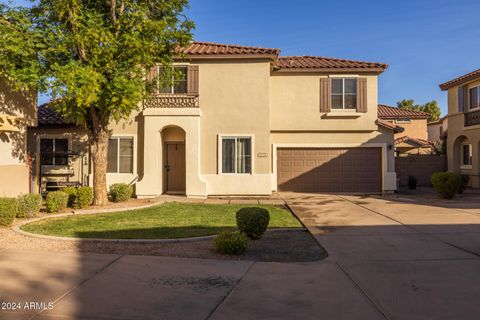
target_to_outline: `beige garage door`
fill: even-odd
[[[381,148],[359,148],[337,149],[311,148],[281,148],[277,150],[277,179],[279,191],[310,192],[377,192],[381,191]]]

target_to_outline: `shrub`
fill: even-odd
[[[54,192],[49,192],[46,197],[46,208],[48,213],[58,212],[63,210],[67,207],[69,196],[68,194],[62,191],[52,191]]]
[[[76,187],[66,187],[61,190],[62,191],[68,195],[68,207],[75,207],[77,199],[77,193],[78,191]]]
[[[117,184],[112,184],[110,187],[110,195],[112,199],[112,201],[117,202],[127,201],[127,200],[131,198],[133,192],[133,188],[129,185],[124,183],[115,183]]]
[[[214,243],[215,251],[222,254],[235,255],[239,255],[244,254],[247,248],[248,244],[248,237],[244,234],[238,231],[230,232],[226,232],[224,231],[214,238]]]
[[[246,207],[241,209],[237,211],[236,216],[236,222],[238,227],[240,231],[244,233],[250,238],[254,240],[256,239],[260,239],[266,230],[268,226],[270,219],[269,211],[263,208],[255,207]]]
[[[18,204],[18,211],[16,215],[17,218],[24,218],[33,217],[37,215],[40,210],[42,202],[42,196],[39,194],[25,194],[21,195],[17,198]]]
[[[434,189],[442,198],[448,199],[452,199],[460,187],[461,185],[461,177],[459,174],[448,172],[436,172],[431,177],[431,182]]]
[[[76,207],[81,208],[85,208],[91,205],[92,203],[94,194],[93,193],[93,188],[89,187],[80,187],[77,189],[76,206]]]
[[[408,186],[410,190],[416,189],[417,183],[417,178],[413,176],[408,176]]]
[[[0,198],[0,225],[2,225],[7,226],[12,224],[16,215],[17,215],[18,209],[18,203],[17,199],[13,198]]]
[[[468,184],[469,180],[469,176],[467,175],[461,175],[461,183],[459,189],[457,191],[458,194],[463,194]]]

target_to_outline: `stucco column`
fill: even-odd
[[[162,174],[161,163],[162,159],[161,148],[161,127],[159,128],[155,120],[156,117],[145,116],[144,123],[144,128],[143,167],[143,175],[136,184],[136,192],[138,197],[153,197],[161,195],[163,191],[162,188]]]

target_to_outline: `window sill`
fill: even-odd
[[[472,165],[461,165],[460,168],[462,170],[472,170]]]
[[[326,113],[325,114],[326,117],[335,118],[356,118],[361,116],[365,114],[366,113],[362,113],[355,111],[357,110],[331,110],[330,112]]]

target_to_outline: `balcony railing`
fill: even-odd
[[[199,100],[198,96],[194,95],[178,94],[162,94],[158,95],[148,98],[145,102],[145,107],[148,108],[199,108]]]
[[[480,125],[480,110],[474,110],[476,111],[472,111],[465,113],[464,117],[465,121],[464,123],[465,127],[469,126]]]

